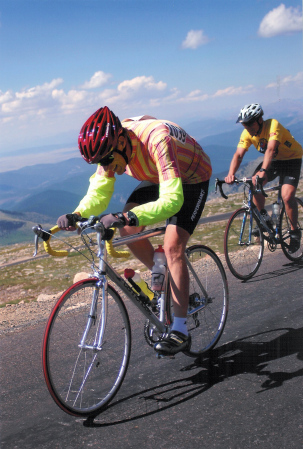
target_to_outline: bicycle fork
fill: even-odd
[[[86,326],[80,343],[78,346],[83,350],[89,350],[100,351],[102,348],[102,343],[104,335],[106,325],[107,309],[108,305],[107,284],[106,276],[102,276],[101,280],[96,283],[94,290],[92,302],[90,309]],[[97,324],[96,330],[95,337],[93,344],[91,345],[86,344],[86,341],[92,326]],[[102,296],[102,304],[101,315],[98,323],[98,319],[97,308],[100,291],[102,291],[101,298]]]

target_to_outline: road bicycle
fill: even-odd
[[[47,322],[43,341],[42,358],[44,377],[50,394],[59,407],[66,412],[75,416],[94,417],[106,408],[121,387],[129,365],[131,346],[131,327],[127,309],[118,289],[136,306],[145,318],[144,335],[146,341],[152,348],[157,341],[164,338],[171,327],[173,318],[169,271],[166,272],[163,292],[155,292],[152,302],[142,291],[138,292],[108,263],[108,254],[120,257],[125,255],[126,251],[116,251],[116,247],[129,244],[144,239],[159,236],[165,233],[165,227],[150,229],[134,235],[112,239],[100,222],[90,219],[82,223],[78,223],[86,251],[78,250],[82,255],[90,260],[92,269],[92,276],[73,285],[64,292],[55,305]],[[228,287],[225,271],[217,255],[209,248],[203,245],[194,245],[186,248],[186,258],[190,279],[190,292],[187,324],[192,338],[191,347],[184,353],[191,357],[201,357],[217,344],[222,334],[227,319],[229,299]],[[44,246],[47,252],[55,256],[66,256],[68,251],[55,251],[50,244],[50,238],[60,229],[56,226],[49,231],[44,230],[38,225],[33,228],[36,235],[36,255],[40,236],[44,241]]]
[[[291,225],[290,220],[286,213],[285,208],[281,194],[281,184],[271,187],[263,188],[262,184],[258,184],[256,188],[253,185],[252,178],[235,178],[235,184],[244,184],[244,195],[243,206],[232,214],[226,226],[224,237],[224,248],[225,258],[229,269],[233,275],[237,278],[245,281],[253,277],[257,272],[260,267],[264,253],[264,243],[266,240],[268,249],[273,253],[280,246],[286,257],[293,262],[298,262],[302,260],[303,256],[303,202],[298,197],[296,200],[298,207],[298,227],[301,231],[301,245],[295,253],[290,253],[290,235]],[[267,198],[267,193],[277,191],[277,198],[272,207],[271,227],[266,221],[253,202],[253,195],[259,191]],[[216,179],[216,190],[218,186],[222,197],[229,198],[224,194],[222,186],[226,181]]]

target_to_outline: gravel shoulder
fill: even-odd
[[[0,335],[5,333],[17,331],[27,326],[32,326],[47,319],[53,307],[60,296],[61,296],[62,292],[55,295],[40,294],[36,301],[28,303],[21,302],[17,304],[8,304],[4,307],[0,309]]]

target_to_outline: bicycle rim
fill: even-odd
[[[193,357],[197,357],[212,349],[218,342],[222,334],[227,319],[229,299],[228,288],[225,271],[218,257],[211,249],[201,245],[196,245],[187,249],[186,253],[190,264],[189,269],[189,286],[190,290],[189,311],[187,319],[188,329],[191,335],[192,341],[190,350],[185,353]]]
[[[243,280],[247,280],[254,276],[258,270],[262,261],[264,249],[264,242],[263,235],[257,222],[254,215],[252,217],[252,226],[250,226],[251,211],[244,208],[241,208],[234,213],[230,218],[225,231],[224,240],[224,248],[225,258],[229,269],[236,278]],[[251,233],[253,229],[258,230],[259,235],[254,237]]]
[[[302,260],[303,256],[303,205],[302,201],[298,198],[296,198],[297,203],[298,207],[298,223],[297,227],[301,230],[301,244],[298,250],[294,253],[290,254],[289,251],[290,236],[289,232],[291,228],[289,219],[286,213],[284,204],[281,212],[280,221],[280,239],[281,245],[283,252],[288,259],[295,262]]]
[[[96,289],[97,280],[85,280],[75,284],[63,294],[54,307],[46,327],[43,344],[43,370],[47,386],[51,395],[59,407],[68,413],[77,416],[90,416],[95,415],[108,405],[120,388],[127,370],[130,356],[131,340],[130,325],[128,316],[125,306],[117,292],[110,286],[108,286],[108,310],[104,336],[100,350],[90,349],[83,349],[79,347],[90,313],[93,295]],[[97,331],[100,326],[102,318],[101,310],[103,300],[100,289],[94,323],[90,328],[86,341],[86,345],[94,345]]]

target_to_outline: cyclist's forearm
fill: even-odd
[[[235,175],[235,174],[240,166],[243,159],[243,156],[241,156],[236,153],[235,153],[233,157],[231,162],[229,171],[228,175],[230,176]]]
[[[262,164],[262,168],[266,170],[268,170],[270,167],[276,151],[276,148],[279,146],[277,145],[273,145],[268,147],[264,155],[264,158]]]
[[[96,174],[90,178],[90,185],[87,193],[75,209],[75,213],[80,213],[84,217],[88,217],[91,215],[100,215],[108,206],[110,200],[113,193],[114,189],[115,178],[108,178],[100,176]]]
[[[151,202],[138,206],[134,207],[131,211],[135,213],[139,221],[139,226],[144,226],[158,223],[176,214],[182,207],[184,200],[182,183],[181,178],[174,178],[174,179],[162,182],[160,185],[159,198],[157,201]]]

